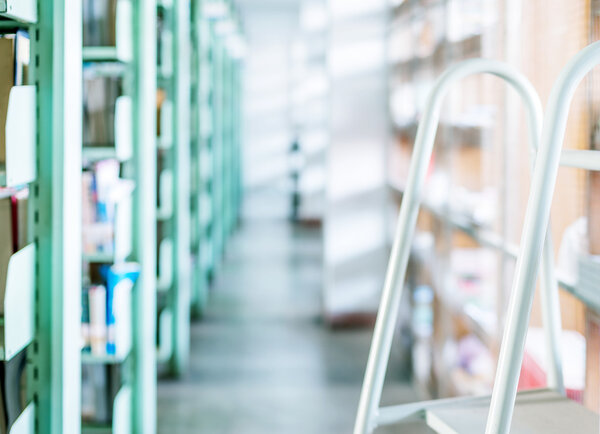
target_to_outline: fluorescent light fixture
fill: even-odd
[[[227,18],[229,14],[229,6],[225,1],[219,0],[218,1],[204,2],[202,9],[203,16],[209,19],[214,20],[218,20]]]

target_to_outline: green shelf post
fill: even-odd
[[[240,216],[240,209],[242,201],[242,165],[241,161],[242,151],[242,115],[241,106],[242,102],[241,79],[241,66],[239,63],[236,69],[235,86],[236,97],[235,118],[235,125],[236,131],[234,151],[235,153],[235,166],[234,183],[235,193],[234,200],[236,225],[238,224]]]
[[[30,30],[33,52],[37,60],[32,62],[38,93],[38,178],[34,185],[33,194],[37,217],[34,234],[37,244],[37,258],[36,337],[30,357],[35,374],[32,387],[36,403],[36,432],[51,434],[55,433],[76,434],[80,432],[80,347],[81,265],[80,261],[81,241],[81,127],[82,123],[81,100],[81,86],[73,85],[82,82],[81,64],[82,60],[81,33],[82,12],[80,0],[44,0],[38,2],[38,21]]]
[[[160,242],[160,263],[157,268],[157,290],[160,295],[160,305],[157,305],[156,315],[160,318],[158,322],[158,335],[157,350],[158,362],[170,364],[173,354],[173,315],[175,300],[174,293],[174,272],[177,268],[176,258],[174,254],[176,240],[174,236],[175,202],[176,186],[173,179],[166,185],[162,184],[158,176],[156,180],[158,189],[161,212],[156,216],[155,231],[161,235]],[[161,61],[160,68],[157,72],[161,88],[165,93],[166,100],[161,113],[161,141],[170,143],[169,147],[163,147],[155,153],[157,160],[161,162],[161,177],[166,173],[175,174],[176,170],[174,159],[175,135],[175,112],[165,113],[165,104],[173,107],[174,97],[174,81],[175,41],[173,34],[175,23],[173,2],[162,1],[158,6],[156,12],[162,16],[161,52],[159,53]],[[169,209],[168,213],[162,219],[163,209]]]
[[[213,229],[212,233],[214,246],[214,267],[217,268],[222,256],[224,240],[223,239],[223,184],[222,180],[223,166],[223,86],[224,70],[223,66],[224,52],[221,41],[215,38],[213,54],[214,63],[213,68],[214,94],[213,92],[213,115],[214,133],[212,145],[213,151],[213,207],[214,211],[213,218]]]
[[[214,217],[213,186],[214,175],[213,166],[213,150],[214,130],[213,119],[214,107],[212,103],[214,92],[214,82],[212,73],[214,64],[213,57],[213,38],[211,32],[211,23],[207,17],[201,16],[199,21],[201,58],[200,62],[202,74],[201,79],[201,85],[202,89],[201,102],[203,106],[201,113],[200,125],[202,133],[201,140],[203,162],[202,167],[206,172],[200,172],[203,180],[201,187],[204,197],[203,205],[207,207],[203,212],[207,219],[203,221],[201,259],[204,277],[207,287],[214,268],[214,249],[213,228]]]
[[[175,102],[174,106],[175,132],[174,154],[175,170],[175,259],[176,269],[175,284],[173,288],[174,305],[173,344],[173,353],[170,365],[171,372],[178,377],[187,371],[189,360],[190,330],[190,295],[191,281],[189,240],[190,240],[190,114],[191,95],[190,31],[190,0],[175,0],[174,26],[175,36]]]
[[[193,207],[192,222],[194,235],[192,253],[194,257],[193,268],[192,303],[192,314],[197,317],[201,316],[206,303],[208,284],[206,271],[204,267],[203,245],[206,235],[202,220],[203,216],[207,211],[203,208],[202,198],[206,195],[206,187],[204,183],[205,175],[201,160],[205,147],[203,132],[205,118],[204,108],[207,102],[206,98],[205,79],[203,75],[206,59],[205,24],[202,13],[203,1],[195,0],[192,4],[192,15],[193,61],[192,74],[193,88],[192,132],[193,136],[192,163],[194,169],[193,174],[193,184],[195,188],[192,194]]]
[[[134,160],[136,179],[134,222],[134,233],[133,254],[140,266],[141,271],[134,294],[133,395],[133,433],[151,434],[156,432],[156,384],[157,380],[156,359],[156,247],[156,156],[157,149],[156,126],[156,90],[157,86],[156,37],[156,0],[135,0],[134,65],[136,80],[134,107],[135,118],[134,133]]]
[[[206,158],[208,158],[209,174],[206,178],[204,187],[209,199],[210,214],[209,219],[206,223],[204,243],[206,247],[203,250],[204,254],[209,256],[206,260],[206,274],[209,281],[214,277],[215,271],[216,246],[215,243],[215,219],[216,214],[215,201],[215,160],[214,155],[216,131],[215,122],[215,76],[214,72],[215,68],[215,49],[214,44],[215,38],[212,29],[212,25],[205,17],[203,33],[205,40],[205,47],[206,51],[205,56],[206,68],[204,69],[205,77],[208,82],[206,99],[207,107],[210,111],[205,114],[209,117],[204,120],[206,127],[206,136],[204,146],[206,150]]]

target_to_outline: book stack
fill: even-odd
[[[117,0],[84,0],[82,5],[83,11],[83,46],[116,46],[116,18]]]
[[[139,274],[139,265],[132,263],[122,263],[113,265],[102,265],[99,269],[99,274],[102,279],[102,284],[91,284],[83,289],[82,300],[82,315],[83,351],[99,357],[114,356],[119,359],[125,359],[130,351],[132,343],[132,291]]]
[[[116,396],[122,385],[122,367],[118,365],[90,364],[83,364],[82,369],[81,398],[81,410],[82,420],[87,423],[103,425],[111,423],[113,412],[113,403]]]
[[[123,82],[122,77],[116,76],[106,76],[98,73],[98,69],[93,66],[85,66],[84,71],[83,104],[83,114],[84,118],[83,129],[83,144],[87,147],[114,147],[116,142],[115,128],[116,106],[117,98],[123,94]]]
[[[116,160],[110,159],[96,162],[83,171],[82,182],[83,254],[88,255],[113,255],[115,251],[115,228],[117,208],[118,203],[131,195],[134,188],[133,181],[120,178],[120,163]]]

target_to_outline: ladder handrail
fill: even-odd
[[[529,81],[515,69],[502,62],[486,59],[471,59],[452,66],[439,77],[429,95],[417,133],[410,165],[406,191],[404,193],[389,262],[363,384],[354,430],[354,434],[366,434],[376,428],[376,421],[390,350],[410,252],[410,246],[414,233],[421,199],[421,195],[439,121],[443,98],[454,83],[470,75],[485,73],[497,76],[510,84],[519,94],[525,103],[529,130],[529,140],[533,153],[538,148],[542,123],[542,106],[537,93]],[[545,328],[550,349],[552,371],[549,378],[553,386],[562,392],[562,371],[558,346],[560,327],[560,314],[556,315],[559,305],[557,288],[553,270],[553,253],[551,249],[551,242],[547,242],[548,254],[544,254],[543,297]]]
[[[571,101],[577,87],[583,78],[592,68],[600,63],[600,42],[596,42],[583,49],[564,67],[552,88],[548,102],[546,116],[543,125],[540,145],[532,179],[532,183],[525,215],[525,221],[521,239],[521,248],[519,252],[510,300],[505,331],[501,346],[499,360],[485,434],[505,434],[509,432],[515,400],[527,329],[533,297],[541,252],[549,222],[552,201]]]

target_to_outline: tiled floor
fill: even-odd
[[[331,330],[320,322],[321,259],[319,234],[316,230],[294,229],[285,223],[263,221],[244,224],[233,239],[215,285],[205,317],[192,326],[192,351],[190,372],[184,379],[177,381],[162,380],[159,384],[158,422],[160,434],[251,434],[278,433],[285,434],[350,433],[354,417],[370,340],[370,332],[366,330]],[[400,402],[415,399],[412,390],[392,375],[386,386],[386,401]],[[418,433],[430,431],[415,427],[403,432]]]

